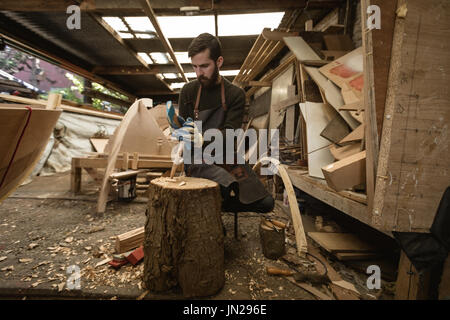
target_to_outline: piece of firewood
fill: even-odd
[[[123,253],[131,250],[138,247],[143,244],[145,234],[145,230],[144,226],[139,228],[135,229],[119,235],[117,236],[116,241],[115,247],[116,253]]]

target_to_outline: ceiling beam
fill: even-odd
[[[138,53],[132,48],[131,48],[129,44],[125,42],[115,30],[110,26],[98,15],[94,13],[89,13],[92,18],[106,31],[117,41],[118,41],[120,45],[126,49],[144,68],[148,68],[148,65],[146,61],[138,55]],[[168,83],[166,83],[163,79],[159,78],[158,79],[170,90],[172,90]]]
[[[151,0],[151,6],[155,13],[159,15],[180,15],[180,7],[187,6],[198,6],[201,10],[200,14],[225,13],[244,13],[257,12],[282,11],[299,8],[304,8],[308,3],[308,8],[329,8],[334,7],[343,2],[340,0],[250,0],[245,1],[239,0],[230,0],[215,2],[208,0]],[[143,15],[142,7],[139,0],[124,0],[120,1],[102,0],[85,0],[81,2],[81,10],[98,13],[104,15]],[[0,10],[13,11],[28,11],[43,12],[56,11],[65,12],[67,7],[72,4],[77,4],[77,1],[65,0],[2,0],[0,3]]]
[[[132,103],[132,102],[127,101],[111,96],[95,90],[85,89],[82,93],[82,94],[87,96],[105,101],[107,101],[113,104],[114,104],[128,108]]]
[[[161,73],[179,73],[175,66],[171,65],[157,65],[146,68],[142,66],[137,65],[135,66],[96,66],[90,71],[95,74],[104,75],[155,75]],[[241,65],[239,64],[230,64],[224,65],[219,70],[239,70]],[[183,69],[187,72],[194,72],[190,64],[182,64]]]
[[[188,82],[188,80],[184,73],[183,69],[177,60],[173,49],[170,43],[165,36],[162,31],[159,24],[155,14],[150,4],[149,0],[141,0],[141,4],[144,11],[150,20],[158,36],[166,50],[169,54],[172,60],[178,71],[181,75],[182,79],[186,82]]]

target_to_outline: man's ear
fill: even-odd
[[[216,62],[217,67],[220,68],[221,68],[222,64],[223,66],[223,60],[224,62],[223,56],[219,56]]]

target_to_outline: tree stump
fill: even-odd
[[[219,186],[216,182],[204,179],[188,177],[177,177],[173,179],[163,177],[152,180],[149,187],[149,199],[145,229],[144,254],[144,282],[149,290],[157,292],[166,291],[179,285],[185,297],[197,297],[215,294],[224,286],[225,279],[224,264],[224,238],[221,215],[221,198]]]

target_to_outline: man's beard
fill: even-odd
[[[198,79],[201,83],[203,87],[208,88],[210,88],[216,85],[218,81],[219,75],[219,70],[217,66],[216,65],[213,73],[210,78],[208,78],[204,76],[200,76]]]

